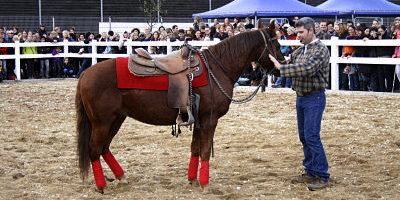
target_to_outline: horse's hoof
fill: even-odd
[[[208,184],[204,184],[206,185],[201,185],[201,187],[203,190],[203,194],[211,194],[211,191]]]
[[[104,195],[107,195],[115,193],[112,191],[114,190],[112,190],[106,186],[101,188],[96,188],[96,192],[98,192]]]
[[[119,184],[124,185],[128,185],[129,183],[126,178],[125,175],[123,175],[119,177],[116,178],[119,180],[119,183],[117,184],[121,185]]]
[[[197,187],[200,186],[199,181],[196,179],[187,179],[189,180],[189,184],[193,187]]]

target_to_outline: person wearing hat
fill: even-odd
[[[38,29],[39,37],[43,37],[47,38],[48,34],[46,30],[45,29],[45,25],[43,24],[41,24],[39,30]]]
[[[284,28],[286,29],[290,27],[290,25],[288,24],[284,24],[283,27]]]

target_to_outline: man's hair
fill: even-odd
[[[309,30],[312,28],[314,31],[315,29],[315,22],[312,18],[306,17],[302,17],[304,18],[299,19],[298,23],[297,21],[295,25],[297,27],[304,27],[304,29]]]
[[[199,27],[203,29],[206,27],[206,26],[204,22],[200,22]]]
[[[172,29],[174,29],[179,26],[176,25],[174,25],[173,24]]]

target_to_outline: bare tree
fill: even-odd
[[[152,31],[154,24],[158,22],[158,17],[162,17],[160,16],[167,13],[167,11],[166,10],[162,10],[162,3],[166,1],[164,0],[139,0],[140,4],[141,2],[142,4],[140,7],[140,8],[143,12],[146,18],[146,21]]]

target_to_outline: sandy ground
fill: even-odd
[[[400,199],[400,193],[400,113],[400,95],[354,92],[327,92],[327,104],[323,119],[321,135],[330,166],[331,180],[331,187],[320,191],[308,191],[305,184],[290,184],[291,177],[302,174],[302,147],[298,139],[296,124],[295,95],[290,89],[270,89],[263,93],[259,93],[254,100],[247,104],[239,105],[232,104],[229,113],[220,119],[215,138],[215,157],[210,160],[210,185],[213,194],[203,195],[200,188],[188,187],[187,170],[190,154],[191,133],[185,128],[182,135],[177,138],[170,136],[170,126],[150,126],[128,118],[112,143],[111,150],[124,169],[130,184],[126,186],[119,185],[118,181],[106,182],[114,191],[113,195],[105,196],[95,192],[94,178],[91,172],[87,183],[82,183],[77,165],[74,101],[77,79],[6,83],[0,84],[0,140],[0,199]],[[235,90],[235,98],[245,97],[250,91],[241,88]],[[114,178],[110,169],[103,163],[105,174],[110,180]]]

